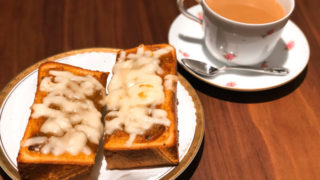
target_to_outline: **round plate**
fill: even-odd
[[[283,31],[280,39],[271,55],[262,63],[256,66],[264,67],[281,66],[288,68],[290,72],[289,75],[283,76],[278,76],[261,74],[239,71],[232,71],[219,74],[213,78],[209,79],[200,76],[191,71],[181,63],[181,58],[189,58],[198,60],[212,65],[216,67],[221,67],[224,65],[214,58],[209,52],[204,45],[203,38],[204,33],[201,25],[185,17],[184,15],[180,14],[174,21],[171,26],[169,32],[169,43],[176,48],[178,61],[186,70],[199,79],[212,85],[231,90],[238,91],[257,91],[269,89],[277,87],[289,82],[299,75],[304,69],[308,63],[310,51],[308,43],[302,31],[291,21],[288,22]],[[200,5],[196,5],[187,10],[202,19],[202,9]]]
[[[30,113],[30,106],[32,105],[35,94],[37,82],[37,69],[42,62],[49,61],[55,61],[80,67],[87,69],[111,72],[113,66],[115,62],[116,58],[117,49],[100,48],[86,49],[67,52],[43,60],[31,66],[14,78],[3,90],[0,95],[0,102],[1,106],[0,113],[0,165],[12,179],[19,179],[16,158],[18,154],[20,143],[26,127]],[[97,160],[91,174],[84,178],[86,179],[161,179],[174,178],[181,174],[189,165],[197,153],[202,142],[204,131],[204,122],[202,106],[198,97],[195,91],[189,83],[180,75],[177,88],[178,108],[179,151],[180,162],[178,166],[125,170],[106,170],[106,162],[101,149],[97,156]],[[110,82],[111,75],[107,80]]]

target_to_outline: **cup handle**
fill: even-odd
[[[203,20],[202,20],[188,12],[184,7],[184,0],[177,0],[177,4],[180,12],[188,18],[200,24],[203,24]],[[199,2],[201,1],[197,0],[195,1]]]

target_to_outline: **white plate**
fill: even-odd
[[[129,170],[106,170],[107,165],[101,150],[99,152],[98,158],[93,170],[91,177],[84,177],[92,179],[159,179],[163,177],[176,177],[188,166],[196,154],[201,144],[204,130],[203,123],[202,107],[201,106],[195,92],[183,77],[179,75],[179,80],[177,89],[178,107],[179,150],[180,162],[178,166]],[[0,160],[0,165],[12,178],[17,179],[17,165],[16,158],[18,154],[20,141],[22,139],[28,120],[30,113],[30,107],[33,101],[35,95],[37,80],[37,68],[40,62],[27,69],[21,74],[16,77],[2,92],[0,98],[1,107],[0,112],[0,135],[1,139]],[[55,60],[59,62],[69,64],[88,69],[110,72],[116,59],[116,50],[97,48],[97,51],[92,49],[73,51],[54,56],[45,60]]]
[[[274,51],[263,63],[257,66],[269,67],[276,66],[284,66],[290,70],[290,74],[286,76],[276,76],[245,72],[235,71],[220,74],[211,79],[204,78],[194,73],[188,69],[181,63],[181,59],[185,57],[202,61],[217,67],[223,66],[223,64],[217,61],[208,51],[204,45],[202,38],[204,33],[201,25],[185,17],[184,15],[180,14],[174,21],[171,26],[169,32],[169,43],[176,48],[178,61],[186,70],[199,79],[212,85],[231,90],[240,91],[257,91],[269,89],[277,87],[289,82],[299,75],[304,69],[308,63],[310,51],[308,43],[302,31],[291,21],[288,22],[284,29],[280,40],[277,44]],[[189,12],[201,18],[202,18],[202,9],[199,4],[188,9]]]

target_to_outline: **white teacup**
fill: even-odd
[[[252,24],[237,22],[226,18],[218,14],[209,8],[205,0],[201,0],[200,3],[203,9],[203,20],[196,17],[185,10],[184,5],[184,0],[178,0],[177,2],[180,11],[187,17],[203,25],[205,34],[204,37],[204,43],[211,54],[218,60],[226,64],[250,66],[261,63],[271,54],[281,35],[282,31],[294,9],[294,0],[278,0],[279,3],[285,11],[285,16],[277,21],[263,24]]]

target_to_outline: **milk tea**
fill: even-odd
[[[285,16],[285,12],[279,3],[275,0],[206,0],[206,2],[210,9],[211,9],[218,14],[228,19],[233,20],[239,22],[253,24],[258,24],[269,23],[280,19]]]

